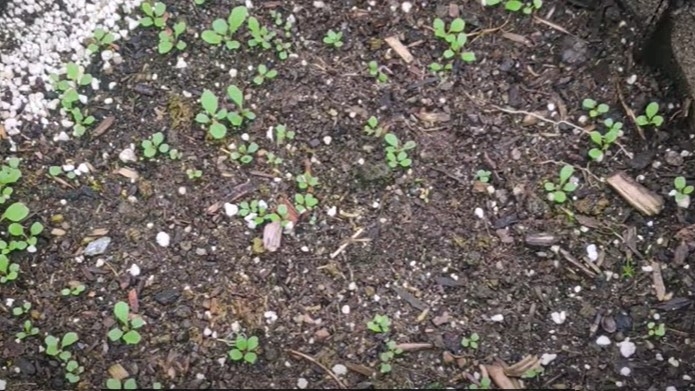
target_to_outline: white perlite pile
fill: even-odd
[[[92,37],[94,29],[100,28],[113,33],[117,39],[128,36],[128,29],[134,24],[121,21],[120,11],[129,15],[143,0],[63,0],[63,10],[55,0],[10,0],[5,12],[0,19],[0,118],[8,135],[17,135],[24,123],[38,120],[44,126],[48,124],[49,111],[59,106],[57,100],[50,102],[45,99],[44,93],[35,91],[35,85],[45,84],[46,91],[52,90],[49,75],[60,72],[66,62],[71,61],[84,66],[91,55],[86,50],[85,39]]]

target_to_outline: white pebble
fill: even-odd
[[[671,357],[667,360],[669,364],[670,364],[674,367],[679,367],[680,363],[680,361],[674,357]]]
[[[267,311],[264,313],[264,317],[269,324],[274,323],[278,318],[278,316],[276,312],[274,311]]]
[[[135,264],[132,264],[128,271],[131,276],[135,277],[139,276],[141,271],[139,266]]]
[[[187,67],[187,63],[185,61],[182,57],[178,57],[177,60],[177,64],[176,62],[175,68],[180,69],[186,68]]]
[[[330,136],[326,136],[323,138],[323,142],[327,145],[330,145],[332,141],[332,137]]]
[[[636,74],[632,74],[632,75],[628,77],[626,81],[627,83],[627,84],[631,85],[635,83],[637,79],[637,75]]]
[[[611,339],[606,336],[602,335],[597,338],[596,343],[600,346],[607,346],[611,344]]]
[[[237,205],[236,204],[226,203],[224,204],[225,214],[230,217],[234,216],[238,213],[239,209]]]
[[[598,253],[597,248],[595,244],[589,244],[586,249],[588,258],[593,262],[597,260],[598,258]]]
[[[631,369],[628,367],[622,367],[620,371],[620,374],[625,377],[630,376],[631,372]]]
[[[331,206],[327,211],[327,215],[330,217],[334,217],[337,213],[337,207],[335,206]]]
[[[339,364],[337,364],[332,367],[332,370],[335,375],[341,376],[347,374],[347,369],[345,365]]]
[[[181,195],[185,195],[187,191],[186,187],[182,186],[178,188],[178,193]]]
[[[627,338],[625,340],[619,343],[618,342],[619,349],[620,347],[620,352],[623,357],[628,358],[632,356],[636,351],[636,345]]]
[[[168,247],[170,243],[170,235],[165,232],[159,232],[156,236],[156,241],[160,246],[164,247]]]
[[[404,13],[409,13],[412,8],[412,3],[407,1],[401,4],[401,8]]]
[[[556,359],[557,358],[557,354],[553,354],[545,353],[541,355],[540,362],[542,366],[546,366]]]
[[[490,317],[490,319],[491,321],[496,322],[502,322],[504,320],[504,316],[501,314],[497,314]]]
[[[481,219],[484,217],[484,213],[483,209],[478,207],[474,211],[475,216]]]
[[[305,389],[308,385],[308,381],[304,378],[299,378],[297,381],[297,387],[300,389]]]
[[[343,314],[348,315],[350,312],[350,306],[348,305],[344,305],[343,307],[342,305],[341,311]]]
[[[119,153],[119,158],[122,162],[126,163],[131,162],[135,162],[137,161],[137,157],[134,152],[132,148],[126,148]]]
[[[555,324],[562,324],[565,322],[566,318],[566,312],[564,311],[560,311],[558,312],[554,312],[551,314],[551,318]]]

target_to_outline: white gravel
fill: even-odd
[[[0,90],[9,95],[9,99],[0,102],[0,121],[9,135],[17,135],[25,124],[37,121],[45,126],[49,124],[49,112],[57,106],[56,102],[51,103],[45,97],[40,86],[45,85],[46,90],[52,91],[49,75],[60,72],[64,64],[71,61],[81,65],[87,64],[90,56],[82,42],[92,36],[95,29],[100,28],[114,33],[116,39],[127,36],[128,32],[120,16],[120,12],[128,14],[143,1],[141,0],[63,0],[64,8],[59,7],[59,2],[51,0],[10,0],[5,13],[0,20]]]

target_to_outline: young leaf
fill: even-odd
[[[203,108],[208,114],[213,115],[217,112],[218,105],[218,101],[216,96],[212,91],[205,89],[201,96],[201,103]]]
[[[228,22],[230,34],[232,34],[238,30],[245,20],[248,14],[248,9],[244,6],[238,6],[233,8],[228,17]]]
[[[212,30],[204,30],[201,35],[201,38],[206,42],[213,45],[217,45],[221,43],[222,41],[222,37],[214,31]]]
[[[686,185],[686,181],[684,177],[683,176],[679,176],[674,179],[674,185],[677,190],[682,190]]]
[[[122,324],[127,325],[128,323],[128,318],[129,308],[128,304],[122,301],[118,301],[114,306],[114,314],[117,320]]]
[[[250,364],[254,364],[257,360],[257,354],[254,352],[247,352],[244,356],[244,361],[248,362]]]
[[[228,97],[236,104],[238,108],[242,108],[243,106],[243,92],[235,85],[230,85],[227,90]]]
[[[449,32],[454,33],[458,33],[463,31],[465,27],[465,22],[464,20],[460,18],[455,18],[451,23],[449,30]]]
[[[13,222],[19,222],[28,216],[30,210],[24,204],[20,202],[16,202],[9,206],[2,215],[2,219],[6,219]]]
[[[661,126],[663,123],[664,119],[663,117],[659,115],[655,115],[652,119],[652,124],[657,127]]]
[[[240,350],[236,349],[233,349],[229,351],[229,357],[234,361],[238,361],[242,359],[244,355],[243,354]]]
[[[505,4],[505,9],[511,11],[515,12],[520,10],[524,4],[521,1],[517,0],[508,0]]]
[[[645,115],[646,113],[647,118],[652,118],[658,113],[659,107],[658,103],[654,102],[650,102],[647,106],[645,110]]]
[[[597,103],[595,100],[587,98],[588,99],[584,99],[582,103],[582,107],[587,110],[593,109],[596,107]]]
[[[78,339],[78,335],[74,332],[67,332],[63,337],[61,343],[61,348],[65,348],[75,343]]]
[[[600,150],[596,148],[592,148],[588,153],[589,157],[593,160],[599,162],[602,160],[603,156],[603,152]]]
[[[225,137],[227,131],[226,127],[222,124],[218,122],[214,122],[210,127],[209,130],[209,134],[215,139],[221,139]]]
[[[130,330],[122,336],[122,338],[126,343],[127,344],[133,345],[137,344],[141,341],[141,337],[139,333],[135,330]]]
[[[257,336],[251,336],[247,341],[248,343],[247,350],[251,351],[256,349],[257,348],[259,344],[259,340]]]
[[[639,126],[644,126],[649,125],[649,122],[646,117],[647,116],[641,115],[636,118],[636,121]]]
[[[384,137],[385,142],[389,145],[396,147],[398,146],[398,139],[396,135],[392,133],[387,133]]]
[[[560,176],[560,182],[563,183],[567,181],[570,177],[574,171],[574,170],[573,166],[569,165],[564,165],[560,171],[559,178]]]
[[[23,226],[21,224],[17,223],[11,223],[8,227],[8,231],[11,235],[16,236],[23,236],[24,232]]]
[[[553,200],[557,203],[564,203],[566,200],[566,196],[564,192],[561,191],[557,191],[551,194],[553,194]]]

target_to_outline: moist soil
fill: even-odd
[[[59,130],[28,124],[16,142],[24,176],[14,195],[27,203],[46,228],[34,253],[14,257],[22,266],[19,280],[1,287],[3,297],[33,304],[29,314],[13,317],[7,301],[0,304],[3,334],[0,342],[7,390],[103,388],[111,367],[119,363],[144,389],[159,381],[165,388],[295,388],[305,380],[310,388],[465,388],[478,383],[479,364],[514,363],[529,355],[557,354],[540,375],[523,380],[526,387],[584,390],[691,388],[694,318],[692,299],[691,211],[677,207],[670,194],[675,177],[692,171],[692,161],[680,153],[693,150],[677,91],[662,75],[631,60],[639,38],[636,27],[616,4],[593,10],[563,1],[547,1],[535,17],[482,6],[477,2],[419,2],[406,14],[393,2],[333,1],[318,9],[309,1],[260,2],[250,13],[280,33],[270,11],[297,17],[289,38],[293,55],[281,62],[273,50],[248,49],[246,29],[237,34],[244,47],[235,53],[193,37],[238,4],[217,0],[198,7],[190,0],[166,2],[171,20],[187,20],[186,49],[180,54],[158,55],[156,29],[138,28],[116,46],[124,61],[106,72],[98,59],[86,70],[102,81],[87,107],[98,121],[112,116],[115,122],[104,132],[89,130],[83,138],[56,144],[50,135]],[[223,204],[262,199],[272,207],[299,191],[293,178],[307,170],[320,181],[311,189],[321,204],[302,215],[276,252],[262,250],[263,228],[250,229],[240,216],[227,217]],[[213,141],[193,118],[202,109],[197,99],[206,88],[221,96],[232,82],[242,88],[257,119],[230,131],[225,142]],[[436,16],[450,22],[457,15],[465,19],[475,63],[454,62],[451,71],[436,75],[427,68],[446,48],[429,27]],[[579,121],[585,97],[610,105],[609,117],[624,123],[624,134],[600,164],[589,160],[590,138],[579,128],[603,127],[600,120]],[[658,216],[646,217],[637,212],[601,179],[621,169],[664,198],[666,206]],[[402,141],[415,140],[411,170],[385,166],[384,141],[362,130],[371,115]],[[64,367],[42,351],[45,334],[60,336],[76,331],[80,341],[69,349],[85,369],[78,384],[66,383]],[[107,332],[114,327],[113,306],[126,300],[146,322],[139,345],[108,341]],[[563,164],[573,165],[580,185],[564,205],[549,201],[543,183],[556,180]],[[259,337],[258,360],[252,365],[229,360],[230,342],[239,334]],[[183,158],[143,159],[140,142],[159,130]],[[644,127],[642,139],[626,108],[639,115],[650,101],[659,102],[666,122],[660,128]],[[249,165],[229,159],[230,143],[241,143],[244,132],[262,148]],[[89,162],[93,171],[73,179],[48,175],[48,166]],[[390,373],[379,373],[380,356],[389,340],[409,346],[392,360]],[[295,139],[280,147],[265,134],[278,123],[297,133]],[[88,241],[107,235],[113,240],[104,254],[91,257],[82,254]],[[383,40],[396,35],[415,57],[408,65]],[[260,63],[278,71],[278,77],[259,86],[251,81]],[[387,315],[392,322],[388,333],[374,333],[366,325],[376,314]],[[30,318],[41,332],[18,343],[13,337]],[[653,265],[660,266],[667,297],[658,301],[653,282]],[[327,30],[342,31],[344,45],[337,49],[322,43]],[[377,60],[389,81],[380,84],[366,69],[370,60]],[[132,143],[140,161],[124,164],[117,155]],[[77,297],[60,295],[72,280],[87,286]],[[628,339],[636,344],[636,353],[625,359],[616,343]],[[529,246],[527,237],[542,232],[550,240],[543,246]],[[665,336],[649,336],[648,322],[665,323]],[[462,347],[461,339],[477,332],[478,349]],[[172,237],[169,247],[159,246],[154,238],[162,230]],[[491,171],[488,185],[474,180],[477,170]],[[587,245],[597,246],[598,260],[588,260]],[[281,165],[269,165],[267,151],[283,159]],[[553,322],[553,312],[566,311],[564,324]],[[201,178],[188,179],[186,169],[202,170]],[[137,180],[123,177],[123,167],[137,173]],[[608,347],[595,343],[601,335],[611,338]],[[141,270],[136,277],[130,273],[133,263]],[[177,69],[177,57],[188,65]]]

